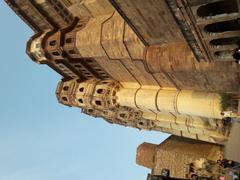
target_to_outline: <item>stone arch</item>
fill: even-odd
[[[68,98],[64,96],[65,97],[60,98],[65,102],[69,101],[68,100]]]
[[[240,45],[240,37],[227,37],[225,38],[214,39],[212,40],[210,42],[211,45],[229,45],[233,44]]]
[[[212,3],[210,3],[200,6],[197,10],[197,14],[200,18],[201,17],[205,18],[203,17],[213,16],[221,14],[227,14],[231,13],[238,12],[238,8],[237,1],[235,0],[223,0],[225,1],[220,1]]]
[[[64,86],[63,89],[64,91],[68,91],[69,90],[69,86]]]
[[[95,105],[100,106],[104,105],[103,104],[101,100],[95,100]]]
[[[53,54],[51,55],[56,56],[60,56],[60,53],[57,51],[55,51],[51,53]]]
[[[84,87],[80,87],[79,90],[79,92],[84,92]]]
[[[83,104],[83,99],[81,98],[79,98],[78,101],[80,104]]]
[[[97,89],[97,91],[98,94],[103,94],[104,92],[105,91],[101,88]]]
[[[77,48],[76,47],[76,31],[71,31],[67,33],[66,33],[64,37],[64,43],[63,48],[66,53],[72,58],[79,58],[81,57],[79,52]]]
[[[220,33],[228,31],[239,31],[240,29],[240,20],[238,19],[233,20],[220,22],[215,23],[206,25],[204,28],[205,32],[212,33]]]
[[[49,45],[52,46],[56,46],[57,42],[56,40],[53,40],[49,42]]]
[[[60,43],[61,36],[61,32],[59,31],[58,31],[51,35],[52,36],[47,37],[47,40],[46,40],[44,48],[49,55],[54,59],[63,59],[62,55],[62,51]]]

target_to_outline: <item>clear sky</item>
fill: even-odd
[[[80,113],[82,112],[77,108],[69,108],[58,103],[55,94],[55,90],[57,83],[60,79],[59,75],[46,66],[34,64],[25,53],[25,47],[27,41],[33,33],[27,25],[15,15],[13,11],[1,0],[0,3],[0,35],[1,39],[0,48],[1,55],[0,68],[0,147],[0,180],[92,180],[96,179],[101,180],[145,180],[147,173],[151,171],[135,164],[135,159],[136,149],[139,144],[147,142],[159,143],[168,136],[159,132],[147,132],[115,125],[111,125],[100,119],[93,118]]]

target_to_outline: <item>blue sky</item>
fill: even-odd
[[[34,64],[25,53],[26,42],[33,33],[29,27],[14,14],[12,10],[2,1],[0,1],[0,18],[1,22],[0,31],[1,40],[0,47],[1,56],[0,67],[0,146],[0,180],[91,180],[95,179],[106,180],[145,180],[147,173],[151,171],[135,164],[135,155],[137,146],[144,142],[159,143],[168,136],[159,132],[149,132],[107,124],[103,120],[94,118],[82,114],[79,108],[69,108],[58,103],[55,94],[55,90],[57,83],[60,79],[59,75],[46,66]]]

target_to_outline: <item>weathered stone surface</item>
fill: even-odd
[[[180,31],[178,27],[174,21],[173,17],[168,8],[165,1],[159,0],[149,0],[145,1],[139,0],[112,0],[118,9],[119,8],[124,15],[129,19],[129,23],[132,24],[139,33],[147,43],[151,45],[154,44],[163,44],[167,42],[177,42],[184,41]]]
[[[139,146],[137,150],[136,162],[140,165],[152,169],[152,174],[160,174],[162,169],[166,168],[171,170],[171,176],[181,178],[185,178],[187,171],[187,166],[192,162],[201,158],[206,158],[207,160],[211,160],[215,161],[219,159],[220,156],[223,152],[223,146],[210,144],[200,141],[195,141],[183,138],[180,138],[176,136],[172,136],[166,140],[159,145],[156,145],[148,143],[144,143]]]

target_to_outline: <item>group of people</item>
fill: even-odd
[[[236,113],[231,112],[233,111],[225,111],[221,113],[222,117],[222,122],[219,126],[219,130],[223,132],[225,133],[223,134],[229,135],[234,124],[239,123],[240,123],[240,116]]]
[[[222,157],[223,158],[221,158],[216,162],[220,165],[219,166],[223,167],[223,168],[228,170],[227,173],[228,171],[228,176],[232,177],[232,180],[240,180],[240,163],[230,160],[226,159]],[[224,180],[224,177],[220,178],[223,180]]]
[[[232,111],[230,110],[226,111],[221,112],[221,116],[224,118],[226,118],[230,119],[234,122],[240,122],[240,114]]]
[[[215,180],[219,179],[220,180],[224,180],[226,176],[231,177],[232,180],[240,180],[240,163],[230,160],[226,159],[221,155],[220,154],[219,160],[215,161],[204,159],[206,158],[201,158],[197,160],[196,159],[193,163],[189,164],[189,171],[188,178],[193,180],[202,179],[207,180],[207,179],[211,180]]]

